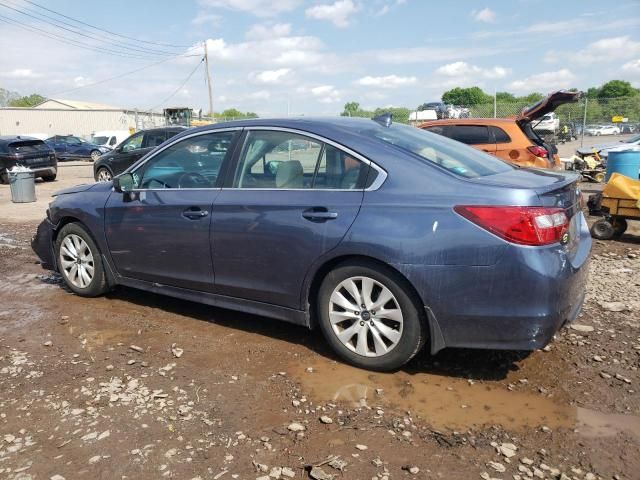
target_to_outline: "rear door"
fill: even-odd
[[[67,150],[66,137],[55,136],[45,140],[55,151],[56,155],[63,157]]]
[[[310,265],[322,255],[337,246],[357,216],[369,176],[369,162],[356,154],[315,136],[287,129],[252,128],[245,132],[241,150],[234,168],[229,171],[226,187],[216,199],[213,211],[212,232],[216,293],[297,309],[301,309],[301,287]]]
[[[485,125],[471,125],[465,124],[463,125],[449,125],[447,131],[446,136],[453,139],[474,147],[487,153],[494,154],[496,153],[496,145],[492,135],[490,133],[489,127]]]

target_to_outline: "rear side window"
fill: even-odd
[[[9,149],[11,153],[19,154],[40,152],[49,150],[49,148],[43,141],[39,140],[35,140],[31,141],[23,141],[13,142],[9,144]]]
[[[446,136],[455,140],[470,145],[493,143],[489,136],[489,131],[487,126],[465,125],[456,125],[451,126]]]
[[[490,127],[492,133],[494,137],[495,143],[510,143],[511,139],[507,133],[501,128],[493,126]]]
[[[492,175],[513,170],[513,166],[492,156],[439,135],[435,135],[421,129],[405,125],[395,124],[389,127],[383,127],[371,121],[372,125],[358,130],[361,135],[372,137],[416,156],[429,163],[435,164],[457,175],[467,178],[472,178]]]
[[[145,134],[144,143],[143,148],[154,148],[162,144],[166,140],[166,135],[164,131],[160,131],[156,132],[149,132]]]

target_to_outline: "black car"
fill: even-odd
[[[115,176],[123,172],[130,166],[149,152],[166,141],[168,139],[184,131],[187,127],[177,126],[170,126],[144,130],[137,132],[125,140],[113,150],[99,157],[94,163],[94,177],[96,181],[109,181]]]
[[[423,104],[420,108],[420,110],[434,110],[436,114],[437,119],[444,119],[448,118],[448,112],[447,105],[442,102],[430,102]]]
[[[28,167],[34,172],[36,178],[41,178],[45,181],[52,181],[56,179],[57,171],[57,161],[54,150],[48,146],[45,142],[39,139],[25,136],[0,136],[0,182],[4,183],[8,183],[8,170],[17,165]]]

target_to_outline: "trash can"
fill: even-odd
[[[36,200],[35,187],[35,177],[33,171],[8,171],[11,195],[12,202],[17,203],[22,203],[35,202]]]
[[[634,146],[630,148],[621,147],[609,150],[608,153],[606,177],[605,181],[608,181],[613,173],[619,173],[634,180],[638,180],[640,172],[640,148]]]

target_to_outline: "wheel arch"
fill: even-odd
[[[358,262],[374,264],[384,269],[391,270],[403,283],[416,307],[417,311],[421,313],[421,319],[425,323],[429,333],[429,347],[431,353],[435,353],[445,347],[444,340],[437,320],[431,310],[412,283],[403,272],[392,265],[377,258],[371,256],[358,254],[344,254],[327,260],[316,269],[306,289],[305,296],[306,306],[309,316],[309,328],[314,329],[318,326],[317,309],[317,299],[319,290],[323,281],[330,272],[339,265],[350,262]]]

